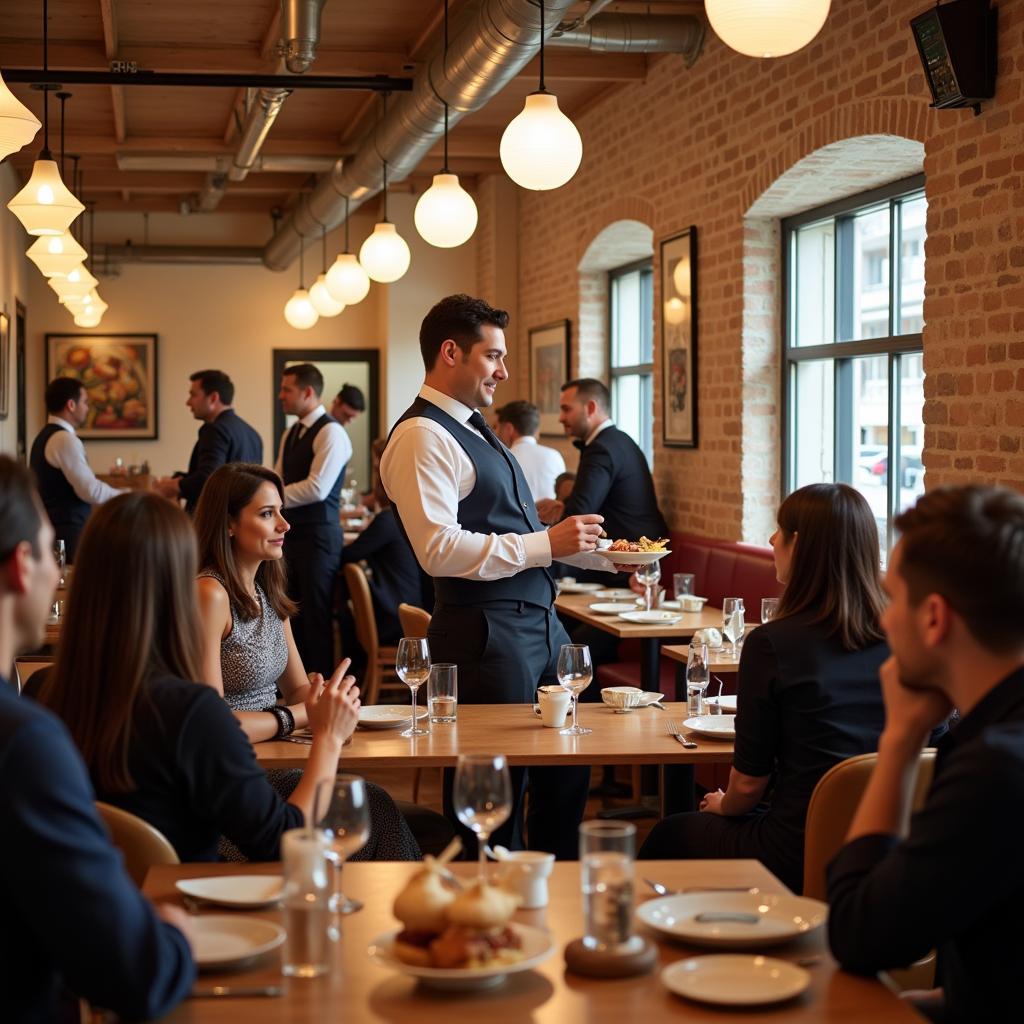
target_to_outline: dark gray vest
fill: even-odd
[[[313,442],[317,434],[329,424],[336,421],[326,413],[309,427],[301,438],[296,438],[295,427],[291,428],[287,437],[282,457],[283,480],[286,485],[300,481],[308,477],[313,458]],[[332,524],[337,527],[339,523],[339,496],[347,465],[342,468],[325,500],[309,504],[285,508],[284,516],[292,526]]]
[[[55,531],[56,539],[64,539],[68,557],[72,559],[80,535],[90,513],[90,505],[78,497],[62,471],[50,465],[45,458],[45,448],[49,439],[65,428],[53,423],[46,425],[37,436],[32,446],[30,456],[30,466],[36,478],[41,499]]]

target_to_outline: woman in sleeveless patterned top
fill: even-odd
[[[220,467],[205,483],[196,512],[195,524],[199,539],[201,569],[198,584],[204,632],[203,678],[222,694],[252,743],[273,739],[279,731],[278,717],[267,709],[282,703],[293,715],[296,730],[307,727],[306,699],[319,674],[306,675],[292,635],[290,620],[296,609],[286,594],[282,539],[289,526],[282,514],[283,486],[278,475],[261,466],[236,463]],[[369,842],[352,860],[419,859],[419,850],[409,828],[387,792],[368,783],[372,828]],[[270,781],[285,799],[301,778],[301,770],[268,770]],[[344,673],[349,665],[346,659],[337,670]],[[234,851],[221,848],[229,858]]]

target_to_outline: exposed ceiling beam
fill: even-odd
[[[119,44],[115,0],[99,0],[104,42],[104,51],[109,67],[109,61],[117,57]],[[119,86],[111,86],[111,99],[114,123],[115,136],[118,141],[123,141],[126,136],[125,98],[123,88]]]
[[[259,48],[259,54],[261,61],[266,62],[272,61],[277,55],[277,46],[281,33],[281,6],[280,2],[273,2],[273,12],[270,18]]]
[[[237,132],[239,123],[237,115],[237,112],[241,107],[243,115],[245,111],[245,99],[247,90],[241,86],[237,91],[229,112],[223,136],[223,141],[228,144]]]
[[[345,130],[341,135],[339,141],[343,147],[352,146],[363,137],[368,129],[370,120],[380,108],[380,102],[374,94],[368,94],[360,104]]]
[[[115,191],[127,188],[133,192],[193,192],[202,186],[206,176],[201,172],[181,171],[133,171],[100,170],[90,171],[83,190],[88,194],[93,191]],[[304,173],[264,172],[248,176],[243,182],[232,183],[232,190],[259,192],[279,192],[297,189],[302,190],[310,186],[312,176]]]
[[[66,151],[87,156],[114,154],[121,151],[155,153],[230,154],[234,152],[234,147],[210,138],[166,136],[132,136],[120,144],[111,136],[102,137],[70,133],[66,137]],[[337,139],[332,137],[278,138],[271,136],[265,142],[262,152],[270,154],[337,157],[339,152]],[[35,158],[35,153],[30,151],[13,155],[7,159],[15,167],[30,166]]]

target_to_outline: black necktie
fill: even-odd
[[[479,410],[475,410],[469,418],[468,423],[479,431],[490,445],[504,457],[505,453],[503,447],[496,436],[486,422]]]
[[[585,441],[576,439],[572,443],[573,447],[580,451],[584,450],[586,443]]]
[[[302,425],[300,421],[297,420],[293,425],[289,432],[286,440],[285,449],[289,453],[299,439]]]

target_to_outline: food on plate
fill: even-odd
[[[643,536],[638,541],[616,540],[608,549],[612,551],[635,552],[662,552],[668,550],[669,538],[653,540]]]

